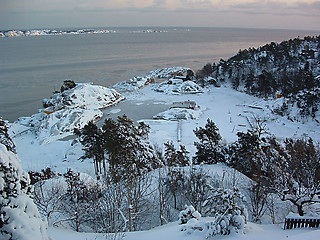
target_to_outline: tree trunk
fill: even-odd
[[[302,205],[296,205],[298,209],[298,212],[300,216],[303,216],[304,214],[302,207]]]
[[[106,165],[105,158],[102,159],[103,163],[104,174],[106,177]]]
[[[158,185],[159,193],[159,211],[160,223],[161,225],[165,224],[163,222],[163,190],[161,182],[161,173],[159,168],[159,187]]]
[[[131,210],[132,206],[130,204],[129,207],[129,231],[132,232],[132,210],[131,212],[132,208]]]

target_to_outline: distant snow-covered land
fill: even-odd
[[[101,34],[112,33],[116,32],[115,30],[101,29],[80,29],[66,30],[46,29],[35,29],[31,30],[12,30],[0,31],[0,37],[13,37],[30,36],[34,36],[55,35],[72,35],[91,34]],[[147,29],[143,30],[139,30],[131,31],[134,33],[142,33],[167,32],[167,30],[162,30]]]
[[[56,30],[42,29],[38,30],[36,29],[34,30],[16,30],[0,31],[0,37],[10,37],[29,36],[34,36],[53,35],[60,35],[71,34],[75,35],[84,34],[101,34],[113,32],[110,30],[102,29],[98,30],[88,29],[66,30]]]

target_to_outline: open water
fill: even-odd
[[[42,106],[42,99],[50,97],[53,91],[58,90],[65,79],[71,79],[77,82],[92,82],[96,84],[109,87],[118,82],[123,81],[135,76],[144,76],[150,71],[160,68],[178,66],[189,67],[195,70],[202,68],[208,62],[218,62],[221,58],[226,59],[237,53],[239,49],[245,49],[251,47],[258,47],[273,41],[278,42],[292,38],[310,35],[319,35],[319,32],[284,30],[245,29],[205,28],[167,28],[151,28],[155,31],[145,31],[149,28],[109,28],[115,31],[105,34],[67,35],[0,38],[0,116],[12,122],[23,116],[29,116],[37,112]]]

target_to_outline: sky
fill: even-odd
[[[230,27],[253,28],[290,29],[320,30],[320,0],[0,0],[0,29],[4,30],[13,29],[56,28],[79,27],[104,27],[145,26],[175,26],[198,27]]]

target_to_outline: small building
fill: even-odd
[[[190,78],[187,74],[187,76],[180,76],[178,75],[174,77],[174,79],[178,79],[184,81],[182,82],[190,80]]]
[[[189,101],[179,102],[173,102],[172,108],[171,106],[170,109],[174,108],[178,108],[193,109],[193,110],[196,109],[197,106],[195,101],[193,101],[187,100]]]

